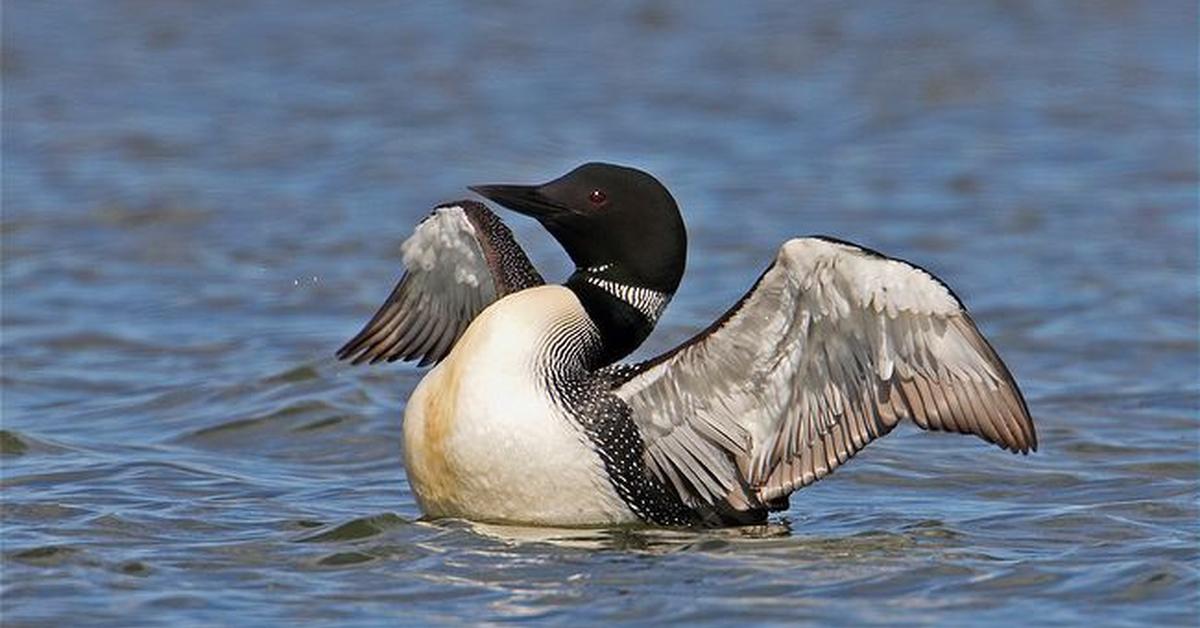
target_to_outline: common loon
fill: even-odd
[[[841,240],[816,236],[788,240],[748,293],[707,329],[667,353],[639,364],[620,364],[650,333],[674,294],[684,272],[687,240],[679,210],[669,191],[650,174],[628,167],[590,162],[543,185],[483,185],[469,188],[487,199],[539,221],[564,248],[577,268],[562,285],[547,285],[499,218],[479,202],[464,200],[437,206],[402,246],[403,276],[374,317],[337,354],[353,363],[404,360],[437,363],[413,391],[404,413],[404,459],[410,484],[427,518],[456,517],[488,522],[560,526],[597,526],[637,523],[665,526],[720,526],[762,522],[770,511],[785,509],[791,492],[819,480],[906,418],[924,429],[972,434],[1015,453],[1037,450],[1035,428],[1016,382],[955,295],[939,279],[917,266]]]

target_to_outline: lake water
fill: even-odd
[[[2,560],[0,610],[4,624],[334,624],[642,621],[865,623],[1194,625],[1200,615],[1200,377],[1197,288],[1197,8],[1195,2],[778,2],[744,9],[725,2],[604,3],[58,2],[8,1],[3,23]],[[1041,451],[1022,458],[972,439],[901,428],[831,477],[793,496],[792,507],[763,528],[715,532],[546,531],[421,522],[400,461],[402,405],[423,372],[411,366],[348,367],[331,356],[385,297],[399,271],[398,245],[435,202],[463,197],[470,183],[545,181],[588,159],[631,163],[657,174],[677,196],[691,232],[689,271],[665,319],[637,356],[662,352],[717,317],[748,288],[786,237],[827,233],[923,264],[953,286],[1019,379],[1039,428]],[[557,245],[530,220],[504,215],[547,278],[563,278],[570,268]]]

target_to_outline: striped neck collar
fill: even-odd
[[[588,269],[584,269],[582,273],[584,281],[603,290],[617,299],[631,306],[653,323],[657,321],[670,301],[672,295],[647,288],[629,285],[590,273]]]
[[[627,355],[640,345],[653,329],[673,294],[635,285],[618,268],[608,264],[577,269],[565,283],[576,295],[601,334],[601,353],[592,367],[599,368]]]

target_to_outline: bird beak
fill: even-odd
[[[565,208],[558,205],[541,193],[541,186],[513,185],[478,185],[467,187],[472,191],[511,210],[540,220],[553,218],[567,212]]]

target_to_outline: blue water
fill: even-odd
[[[1200,372],[1197,285],[1197,8],[1194,2],[778,2],[743,9],[724,2],[601,3],[60,2],[4,2],[3,85],[0,503],[0,611],[5,626],[50,624],[449,623],[511,620],[868,623],[1194,625],[1200,616]],[[925,265],[955,288],[1021,383],[1040,431],[1041,451],[1021,458],[963,437],[898,429],[823,482],[802,491],[768,527],[720,532],[546,531],[421,522],[400,461],[402,405],[422,373],[412,366],[347,367],[331,357],[385,296],[399,272],[398,245],[434,203],[466,196],[469,183],[545,181],[588,159],[630,163],[656,173],[680,200],[690,232],[689,272],[664,321],[636,356],[654,356],[707,325],[747,289],[786,237],[824,232]],[[547,278],[564,278],[569,264],[554,242],[528,219],[504,216]]]

